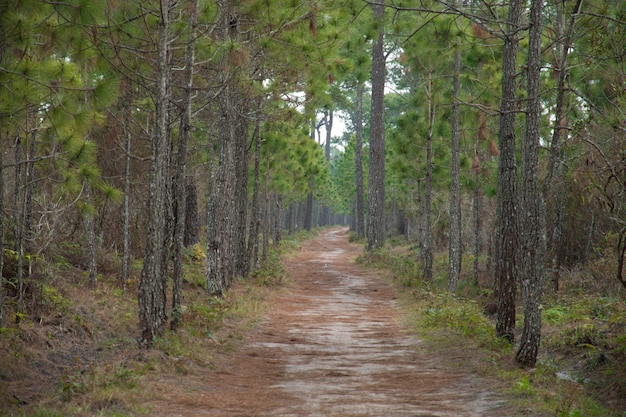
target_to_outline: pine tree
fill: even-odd
[[[370,153],[369,176],[368,209],[367,235],[368,243],[368,251],[382,247],[385,240],[385,128],[384,101],[384,93],[386,73],[386,60],[384,52],[384,23],[385,9],[384,2],[374,4],[374,18],[378,25],[378,33],[372,49],[372,103],[370,129]]]

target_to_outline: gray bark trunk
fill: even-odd
[[[365,210],[364,185],[362,155],[363,141],[363,103],[364,87],[362,83],[359,83],[357,90],[356,133],[356,146],[355,151],[356,173],[356,205],[355,216],[357,236],[361,238],[365,236]]]
[[[121,286],[124,293],[126,292],[126,287],[130,274],[131,249],[130,226],[130,195],[131,173],[131,153],[132,137],[130,123],[132,112],[130,103],[132,102],[132,86],[129,84],[125,100],[124,116],[125,152],[125,165],[124,172],[122,222],[123,226],[123,253],[121,279]]]
[[[273,241],[276,246],[280,245],[282,238],[282,228],[283,206],[283,197],[280,195],[275,195],[275,201],[276,210],[275,217],[274,236]]]
[[[497,313],[496,334],[512,342],[515,338],[515,316],[517,243],[518,235],[516,213],[517,170],[515,150],[516,135],[515,128],[517,95],[516,94],[516,75],[517,67],[516,56],[519,42],[518,35],[522,4],[522,0],[512,0],[510,4],[503,49],[502,80],[502,93],[500,111],[500,123],[499,134],[500,156],[498,168],[498,191],[496,217],[495,270],[498,283],[498,306]]]
[[[459,129],[460,105],[459,101],[461,60],[458,39],[455,54],[455,65],[453,85],[453,94],[454,98],[452,118],[452,155],[450,217],[449,263],[449,267],[448,290],[452,293],[456,293],[457,287],[459,280],[462,258],[462,250],[460,192],[460,134]]]
[[[384,106],[384,92],[386,73],[386,61],[384,53],[384,21],[385,9],[384,0],[374,5],[374,18],[379,24],[379,31],[372,50],[372,75],[371,80],[372,86],[370,136],[370,156],[369,179],[367,238],[369,251],[383,246],[385,239],[385,133]]]
[[[183,113],[181,118],[176,169],[175,188],[175,213],[173,270],[172,309],[170,325],[171,330],[177,330],[180,321],[181,311],[183,276],[183,267],[185,231],[187,208],[186,187],[188,142],[191,129],[193,71],[195,50],[194,46],[195,30],[197,23],[197,5],[196,0],[191,0],[189,9],[190,13],[189,21],[190,31],[185,53],[184,88],[182,100]]]
[[[247,257],[246,243],[248,198],[248,180],[249,176],[248,163],[249,156],[248,151],[249,125],[242,117],[237,122],[236,136],[235,140],[236,146],[235,154],[234,185],[233,193],[234,211],[235,215],[233,219],[231,238],[233,249],[234,270],[230,278],[237,276],[242,277],[246,275],[249,260]],[[240,112],[244,110],[246,106],[240,105],[238,107]]]
[[[94,288],[97,283],[97,271],[96,248],[96,237],[93,213],[90,211],[91,207],[90,207],[85,215],[84,221],[85,223],[85,228],[87,236],[88,256],[88,286]],[[86,203],[90,206],[93,204],[92,197],[92,189],[87,180],[84,180],[85,199]]]
[[[270,194],[269,190],[270,174],[270,159],[268,155],[266,159],[265,186],[264,201],[265,199],[264,210],[263,233],[262,248],[262,259],[264,263],[267,260],[268,254],[269,239],[270,229]]]
[[[311,231],[313,226],[313,207],[314,203],[313,198],[313,193],[312,191],[308,193],[306,203],[305,215],[303,227],[306,231]],[[309,184],[312,190],[314,184],[314,178],[309,178]]]
[[[4,150],[0,146],[0,248],[3,250],[0,250],[0,328],[4,327],[4,298],[4,275],[2,274],[4,263],[4,254],[5,232],[5,207],[4,190],[5,186],[4,181],[3,158]],[[1,135],[0,133],[0,138],[3,139]]]
[[[543,241],[545,218],[538,179],[539,167],[540,129],[541,107],[540,97],[541,89],[541,58],[542,0],[532,0],[530,11],[530,22],[527,67],[527,90],[526,133],[522,148],[522,168],[520,190],[520,206],[521,210],[520,223],[520,281],[524,314],[524,322],[519,349],[516,355],[516,361],[522,366],[531,368],[535,365],[539,348],[541,335],[541,313],[540,306],[544,272],[543,263],[545,242]]]
[[[549,247],[551,252],[550,275],[555,293],[559,290],[559,281],[560,259],[559,248],[561,247],[565,205],[565,188],[561,182],[565,175],[565,170],[561,160],[561,152],[563,145],[567,140],[568,132],[568,120],[565,110],[567,99],[566,87],[569,71],[567,67],[568,56],[571,46],[575,23],[582,4],[582,0],[577,0],[570,16],[570,20],[567,28],[564,27],[566,3],[556,5],[557,13],[557,32],[558,40],[555,54],[558,58],[558,63],[554,70],[558,71],[557,92],[555,107],[555,125],[552,132],[552,138],[550,146],[550,154],[545,178],[542,189],[544,201],[553,201],[553,213],[554,213],[552,230]],[[556,178],[559,188],[555,191],[552,184]]]
[[[254,157],[254,182],[252,194],[249,233],[247,250],[248,266],[246,274],[257,269],[258,265],[259,229],[260,229],[259,206],[260,168],[261,146],[260,123],[257,119],[255,126],[255,129],[253,134],[255,146]]]
[[[199,230],[200,228],[198,212],[198,195],[196,186],[194,183],[192,178],[188,178],[186,181],[185,191],[186,207],[184,233],[184,239],[183,246],[188,247],[194,245],[199,242]]]
[[[422,230],[421,243],[422,241],[421,252],[422,274],[424,280],[428,281],[432,280],[433,266],[432,232],[431,221],[432,191],[432,175],[433,171],[432,162],[432,143],[433,129],[435,118],[435,108],[432,95],[432,75],[429,69],[426,91],[428,110],[427,114],[429,126],[426,141],[426,172],[424,180],[424,188],[422,204]]]
[[[479,257],[482,251],[483,246],[481,232],[482,234],[482,207],[483,193],[482,188],[478,185],[478,181],[476,181],[476,189],[474,190],[473,213],[473,270],[474,282],[477,287],[479,286]],[[477,180],[479,175],[477,172],[476,176]]]
[[[170,0],[160,0],[161,12],[158,33],[158,58],[156,103],[156,118],[155,133],[152,144],[152,152],[149,191],[147,231],[147,236],[143,267],[141,273],[138,294],[138,301],[140,340],[141,345],[148,348],[152,347],[155,338],[162,334],[164,323],[166,319],[165,304],[166,299],[165,290],[165,278],[167,271],[163,269],[166,250],[166,206],[167,202],[166,189],[169,142],[167,122],[169,82],[168,54],[169,42],[169,24]]]

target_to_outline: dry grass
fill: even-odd
[[[26,314],[22,315],[20,323],[0,329],[0,416],[68,417],[77,416],[124,417],[150,414],[143,404],[162,395],[155,380],[162,378],[179,378],[197,367],[214,367],[215,355],[230,349],[241,340],[241,336],[262,314],[266,306],[266,297],[285,280],[281,260],[286,252],[296,250],[306,234],[286,239],[280,251],[273,250],[270,261],[251,280],[239,281],[220,299],[209,297],[204,289],[203,259],[194,247],[186,257],[182,325],[176,333],[167,330],[156,342],[154,349],[146,351],[139,348],[137,342],[137,293],[140,264],[136,265],[124,291],[116,276],[115,260],[105,256],[107,268],[102,271],[111,275],[101,275],[95,288],[86,287],[87,277],[83,271],[79,247],[63,247],[51,263],[38,265],[32,276]],[[6,317],[15,317],[13,306],[9,304],[5,311]]]

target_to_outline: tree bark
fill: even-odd
[[[476,188],[474,191],[473,206],[473,258],[474,256],[473,265],[474,284],[478,287],[479,285],[479,257],[482,251],[483,246],[481,233],[482,231],[482,209],[483,191],[481,187],[479,186],[477,181]],[[478,174],[477,172],[476,177],[478,179]]]
[[[428,281],[432,280],[433,266],[432,232],[431,221],[432,191],[432,177],[433,173],[432,160],[432,144],[433,128],[435,120],[435,107],[433,102],[432,89],[432,74],[429,68],[428,78],[426,86],[426,92],[428,109],[427,113],[428,121],[428,129],[426,141],[426,172],[424,180],[424,189],[422,203],[422,222],[421,251],[422,275],[424,280]]]
[[[88,206],[84,219],[84,223],[87,236],[88,262],[88,286],[94,288],[97,283],[97,270],[96,247],[96,238],[94,221],[94,217],[91,211],[93,203],[92,198],[92,188],[87,179],[83,179],[85,197],[85,201]]]
[[[460,89],[460,78],[461,62],[459,41],[457,38],[457,43],[455,51],[455,65],[453,85],[453,93],[452,132],[452,154],[450,216],[449,264],[448,290],[452,293],[456,293],[457,287],[459,281],[462,259],[462,241],[460,195],[460,135],[459,131],[460,119],[460,105],[459,101]]]
[[[311,231],[313,226],[313,193],[311,190],[307,195],[305,214],[303,228],[308,231]],[[311,177],[309,180],[309,185],[311,189],[313,189],[314,183],[314,178]]]
[[[152,143],[152,151],[149,190],[147,236],[143,267],[141,273],[138,294],[138,301],[140,340],[140,344],[147,348],[151,348],[156,338],[162,334],[163,329],[166,318],[165,305],[166,298],[164,277],[168,272],[163,269],[165,262],[165,255],[167,251],[165,243],[167,201],[166,186],[169,159],[168,155],[170,144],[168,132],[169,72],[168,64],[170,0],[160,0],[160,19],[158,33],[157,81],[155,134]]]
[[[517,171],[515,149],[516,136],[515,129],[517,94],[516,96],[516,77],[517,65],[516,56],[519,42],[518,33],[522,4],[522,0],[512,0],[510,4],[504,39],[502,70],[502,88],[500,112],[499,142],[500,154],[498,169],[498,191],[496,215],[496,263],[495,267],[498,284],[498,301],[496,335],[513,342],[515,338],[515,315],[517,247],[518,232],[517,228],[516,209]]]
[[[363,141],[363,104],[364,86],[360,81],[357,90],[356,128],[356,143],[355,152],[356,174],[356,208],[355,216],[357,237],[361,238],[365,236],[365,210],[364,185],[362,155]]]
[[[252,194],[250,220],[248,242],[247,248],[248,268],[246,275],[251,271],[257,270],[258,266],[259,228],[260,230],[259,205],[260,171],[261,145],[260,122],[257,119],[253,134],[255,146],[254,154],[254,182]]]
[[[520,217],[520,281],[524,314],[524,322],[519,349],[516,355],[516,360],[522,367],[533,367],[536,362],[541,336],[541,313],[540,306],[544,272],[543,264],[544,250],[544,230],[545,218],[538,179],[539,162],[541,104],[540,100],[541,88],[541,58],[542,0],[532,0],[530,11],[530,22],[527,67],[527,92],[526,133],[522,148],[522,168],[520,190],[520,206],[522,215]]]
[[[384,105],[384,92],[386,73],[386,59],[384,53],[384,21],[385,11],[384,0],[374,5],[374,19],[379,24],[378,31],[378,36],[374,43],[372,51],[372,75],[371,80],[372,88],[370,134],[370,155],[369,178],[368,211],[367,233],[368,245],[368,250],[372,250],[383,246],[385,239],[385,132]]]
[[[555,175],[559,185],[566,174],[561,159],[561,152],[568,135],[567,125],[568,118],[564,109],[567,101],[566,82],[569,72],[567,68],[567,62],[572,40],[576,20],[582,4],[582,0],[577,0],[571,13],[568,28],[564,27],[566,2],[556,6],[557,14],[556,34],[558,38],[555,49],[558,61],[557,66],[554,70],[558,71],[557,92],[554,115],[555,123],[552,133],[552,139],[550,145],[550,153],[545,177],[542,188],[543,197],[545,202],[552,200],[554,206],[552,211],[554,214],[550,244],[546,246],[550,248],[551,256],[550,270],[549,274],[552,280],[552,285],[555,292],[559,292],[559,281],[560,259],[559,249],[561,245],[565,206],[565,188],[561,184],[555,192],[553,185]]]
[[[198,195],[196,186],[194,183],[192,178],[187,178],[185,189],[186,208],[183,246],[188,247],[194,245],[199,242],[199,232],[200,228],[198,212]]]
[[[188,142],[191,129],[193,72],[195,48],[195,31],[197,24],[197,5],[196,0],[190,0],[189,7],[189,38],[187,42],[185,54],[184,87],[182,102],[183,113],[181,119],[176,168],[175,189],[175,213],[173,270],[172,309],[170,325],[171,330],[177,330],[182,312],[181,312],[183,276],[183,267],[185,231],[187,208],[186,185]]]
[[[0,328],[4,327],[4,298],[5,300],[4,291],[4,274],[2,273],[4,264],[4,254],[5,232],[5,206],[4,191],[5,185],[4,181],[3,158],[4,151],[0,145]],[[2,131],[0,128],[0,143],[3,143]],[[0,59],[1,57],[2,50],[0,47]]]
[[[235,140],[236,144],[235,159],[235,173],[233,194],[235,215],[232,230],[231,237],[233,248],[234,269],[232,277],[237,276],[241,277],[245,276],[248,269],[248,263],[246,242],[247,236],[248,184],[249,175],[248,164],[249,154],[248,156],[249,123],[241,117],[237,122],[236,136]],[[247,107],[241,104],[237,106],[240,112]]]
[[[274,234],[273,241],[276,246],[280,245],[282,238],[282,228],[283,206],[283,197],[280,195],[275,195],[275,203],[276,209],[274,227]]]
[[[126,287],[130,274],[131,247],[130,226],[130,196],[131,174],[131,155],[132,135],[130,126],[130,122],[132,115],[132,106],[130,105],[132,101],[132,84],[129,82],[124,102],[124,126],[123,126],[125,138],[124,151],[125,149],[125,160],[123,192],[122,225],[123,223],[123,253],[121,279],[121,286],[124,293],[126,292]]]

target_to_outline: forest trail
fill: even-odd
[[[222,356],[215,368],[180,376],[177,380],[159,381],[163,397],[146,405],[153,416],[168,416],[259,417],[263,416],[316,417],[379,416],[387,417],[430,416],[508,416],[499,398],[480,379],[444,364],[445,359],[434,356],[423,349],[420,342],[404,324],[393,291],[385,281],[355,264],[354,260],[362,251],[362,246],[348,243],[347,229],[332,229],[305,243],[300,251],[286,261],[291,281],[286,290],[272,298],[271,308],[260,322],[244,336],[244,342]]]

